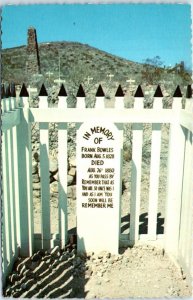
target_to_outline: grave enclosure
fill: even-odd
[[[2,176],[3,180],[2,223],[2,269],[4,282],[18,256],[29,256],[39,249],[48,249],[58,243],[63,249],[68,239],[67,224],[67,122],[76,122],[77,140],[76,148],[77,162],[77,219],[78,251],[97,251],[105,250],[117,253],[120,245],[133,245],[139,242],[161,244],[167,253],[176,260],[185,271],[190,281],[192,277],[192,201],[193,155],[192,137],[193,131],[193,111],[192,90],[188,85],[184,108],[182,108],[182,96],[179,86],[174,93],[172,108],[164,110],[162,104],[163,96],[159,85],[155,91],[153,109],[144,109],[144,96],[140,85],[136,90],[134,98],[134,107],[130,109],[124,107],[124,95],[120,85],[116,93],[114,108],[105,108],[105,96],[100,85],[96,94],[95,108],[85,108],[85,95],[81,85],[77,92],[77,108],[67,108],[67,95],[63,85],[58,96],[59,100],[57,108],[49,108],[47,91],[43,85],[39,94],[39,108],[29,107],[29,94],[23,84],[20,96],[16,99],[15,90],[8,87],[5,93],[2,89]],[[120,199],[122,191],[121,181],[123,137],[123,125],[126,123],[132,124],[132,130],[131,193],[130,208],[130,223],[129,234],[123,236],[120,231]],[[50,226],[49,155],[49,122],[58,123],[58,232],[51,233]],[[152,127],[151,140],[151,157],[150,162],[148,214],[148,229],[147,234],[139,235],[139,220],[141,195],[140,191],[141,183],[143,124],[149,123]],[[33,216],[32,177],[31,126],[34,123],[39,123],[40,145],[41,210],[41,233],[37,235],[33,231],[34,221]],[[161,124],[170,124],[169,149],[167,167],[167,190],[165,202],[165,213],[164,234],[158,234],[157,229],[158,197],[159,184],[161,137]]]

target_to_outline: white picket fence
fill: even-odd
[[[23,84],[19,99],[17,99],[14,91],[2,95],[2,186],[3,190],[2,197],[2,264],[3,282],[11,270],[15,259],[19,256],[29,256],[38,248],[48,249],[55,238],[63,248],[67,241],[67,122],[81,123],[93,120],[108,120],[114,123],[132,123],[133,138],[132,151],[130,226],[130,233],[126,237],[128,244],[134,244],[140,240],[149,241],[157,241],[160,237],[157,233],[157,215],[160,163],[161,135],[161,125],[166,123],[170,125],[169,150],[167,169],[167,195],[166,200],[164,233],[162,237],[163,247],[183,268],[191,280],[192,276],[192,250],[193,188],[193,105],[190,85],[189,86],[184,108],[182,110],[182,96],[179,87],[174,92],[172,109],[163,109],[162,102],[163,96],[159,86],[155,91],[153,109],[144,109],[144,98],[140,85],[135,94],[133,109],[124,108],[124,97],[120,85],[115,96],[115,108],[105,108],[104,101],[105,97],[100,86],[96,95],[96,101],[95,108],[85,108],[85,95],[81,86],[77,94],[77,108],[67,108],[67,95],[62,85],[59,95],[58,108],[49,108],[47,93],[43,85],[39,95],[39,108],[29,108],[29,98],[27,90]],[[59,197],[58,202],[59,232],[51,235],[50,224],[49,152],[49,122],[58,124],[58,139]],[[142,236],[139,235],[139,224],[141,193],[142,146],[143,138],[143,123],[152,124],[151,156],[148,219],[148,233]],[[37,237],[34,233],[32,177],[31,124],[34,122],[39,123],[40,139],[40,166],[41,188],[41,234]]]

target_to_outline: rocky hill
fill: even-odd
[[[54,82],[57,78],[65,79],[66,83],[71,86],[71,82],[79,84],[82,83],[86,85],[91,83],[88,77],[93,77],[92,84],[96,84],[103,82],[108,82],[110,86],[114,83],[120,83],[124,86],[128,86],[126,80],[130,79],[135,80],[135,84],[168,84],[176,86],[178,84],[184,86],[191,82],[191,76],[184,70],[178,66],[172,69],[153,66],[146,64],[142,64],[130,61],[110,54],[92,47],[88,45],[74,42],[53,42],[51,43],[46,43],[38,44],[40,63],[40,74],[29,74],[29,73],[26,67],[26,63],[28,56],[27,47],[23,46],[2,50],[2,78],[4,82],[8,82],[13,81],[19,84],[24,83],[34,85],[38,85],[38,86],[44,82],[48,86],[53,86]],[[112,73],[113,77],[107,77]]]

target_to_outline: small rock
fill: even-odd
[[[39,156],[40,155],[36,152],[35,151],[33,156],[36,162],[39,162],[40,161]]]
[[[42,256],[40,254],[36,253],[32,256],[31,260],[34,262],[40,261],[42,258]]]
[[[27,286],[26,283],[22,283],[21,285],[21,289],[24,290],[25,290]]]
[[[93,271],[89,269],[90,270],[86,270],[85,275],[87,277],[91,277],[93,272]]]
[[[45,261],[41,261],[41,262],[38,267],[34,270],[34,275],[38,276],[38,275],[47,270],[47,265]]]
[[[21,292],[19,291],[15,291],[12,295],[13,298],[17,298],[20,297]]]
[[[51,254],[53,256],[57,256],[58,252],[60,252],[60,250],[59,246],[55,246],[51,251],[50,255]]]
[[[33,271],[38,267],[39,263],[39,261],[34,262],[32,261],[33,262],[29,265],[29,269],[32,271]]]
[[[70,167],[76,167],[76,157],[72,157],[69,159],[69,163]]]
[[[33,162],[32,165],[32,175],[37,174],[38,174],[38,166],[37,162]]]
[[[12,283],[14,283],[20,279],[19,275],[17,274],[13,274],[9,276],[9,281]]]
[[[76,174],[76,168],[75,167],[71,167],[69,171],[68,170],[68,174],[74,177]]]
[[[59,181],[59,173],[57,171],[57,173],[53,175],[54,180]]]
[[[58,182],[55,181],[51,183],[50,186],[50,191],[53,193],[57,193],[58,191]]]
[[[26,266],[24,265],[23,265],[20,271],[20,274],[23,275],[26,270]]]
[[[101,251],[98,255],[98,257],[99,259],[104,258],[110,258],[111,256],[111,254],[109,252],[105,251]]]
[[[70,175],[67,175],[67,185],[69,186],[73,183],[74,177]]]
[[[65,254],[64,253],[61,257],[60,255],[59,261],[62,261],[60,262],[65,261],[68,259],[68,256]]]
[[[76,185],[71,185],[67,187],[67,192],[68,198],[71,198],[72,200],[76,200]]]
[[[33,190],[40,190],[41,189],[41,185],[39,181],[38,183],[33,183]]]
[[[49,171],[52,173],[56,173],[58,169],[58,164],[57,160],[51,157],[49,163]]]

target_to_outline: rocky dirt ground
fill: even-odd
[[[58,246],[49,251],[39,251],[30,258],[18,260],[14,267],[14,271],[9,277],[9,282],[4,292],[5,297],[24,298],[84,298],[88,299],[99,298],[117,298],[140,297],[148,297],[152,298],[161,297],[191,297],[191,291],[186,281],[186,277],[180,269],[173,264],[161,248],[156,248],[150,245],[138,246],[131,248],[121,248],[119,255],[112,255],[107,252],[102,252],[98,254],[90,253],[81,256],[76,254],[75,244],[71,244],[64,250],[59,250]]]

